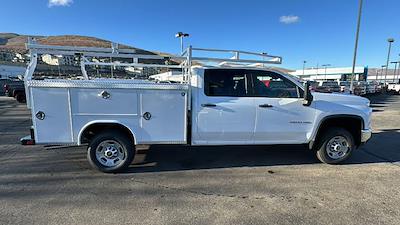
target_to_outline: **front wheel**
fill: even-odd
[[[106,131],[95,136],[90,143],[88,147],[87,157],[91,165],[95,168],[103,172],[108,173],[120,172],[128,168],[132,162],[135,154],[135,149],[134,144],[127,135],[117,132]]]
[[[337,164],[342,162],[349,158],[351,154],[355,147],[354,143],[354,139],[352,135],[346,130],[342,128],[330,128],[322,137],[319,143],[320,143],[317,149],[316,153],[317,157],[321,162],[329,164]]]

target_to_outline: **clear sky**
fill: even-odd
[[[23,34],[52,35],[75,34],[99,37],[145,49],[174,53],[179,52],[179,42],[173,35],[179,31],[190,33],[191,37],[185,42],[197,47],[237,49],[269,53],[282,56],[285,68],[302,68],[302,60],[307,60],[307,67],[330,63],[334,66],[351,66],[352,62],[358,5],[358,0],[229,0],[140,0],[24,0],[1,0],[1,9],[0,32],[13,32]],[[398,60],[400,51],[400,0],[364,0],[358,57],[357,64],[372,67],[379,67],[386,63],[387,47],[387,38],[392,37],[396,39],[392,49],[391,60]]]

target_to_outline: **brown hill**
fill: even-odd
[[[35,36],[21,35],[10,33],[0,33],[0,50],[7,51],[11,51],[15,52],[22,53],[26,52],[25,44],[29,37],[35,38],[38,43],[41,44],[49,45],[72,46],[98,47],[110,47],[111,43],[110,41],[93,37],[74,35],[45,36]],[[155,53],[141,49],[125,45],[119,44],[119,48],[123,48],[136,49],[137,53],[144,54],[155,54]]]

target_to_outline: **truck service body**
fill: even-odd
[[[29,108],[31,108],[33,125],[32,137],[36,144],[54,144],[77,145],[88,144],[88,158],[93,166],[105,172],[119,171],[127,167],[133,159],[136,144],[240,145],[308,144],[310,148],[316,151],[319,159],[327,163],[337,163],[346,159],[353,149],[365,142],[371,137],[371,110],[369,100],[358,96],[310,92],[308,86],[303,87],[298,80],[273,68],[259,67],[251,67],[247,65],[231,66],[224,64],[208,66],[192,66],[190,57],[186,62],[187,67],[182,70],[182,83],[159,83],[155,81],[124,80],[120,79],[56,80],[37,80],[31,79],[35,65],[34,58],[28,68],[25,81]],[[185,51],[191,58],[193,48]],[[275,58],[268,62],[277,62]]]

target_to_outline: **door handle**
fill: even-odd
[[[202,107],[216,107],[216,104],[213,104],[208,103],[204,104],[201,104]]]
[[[269,108],[274,107],[272,105],[268,104],[263,104],[259,105],[259,107],[264,108]]]

